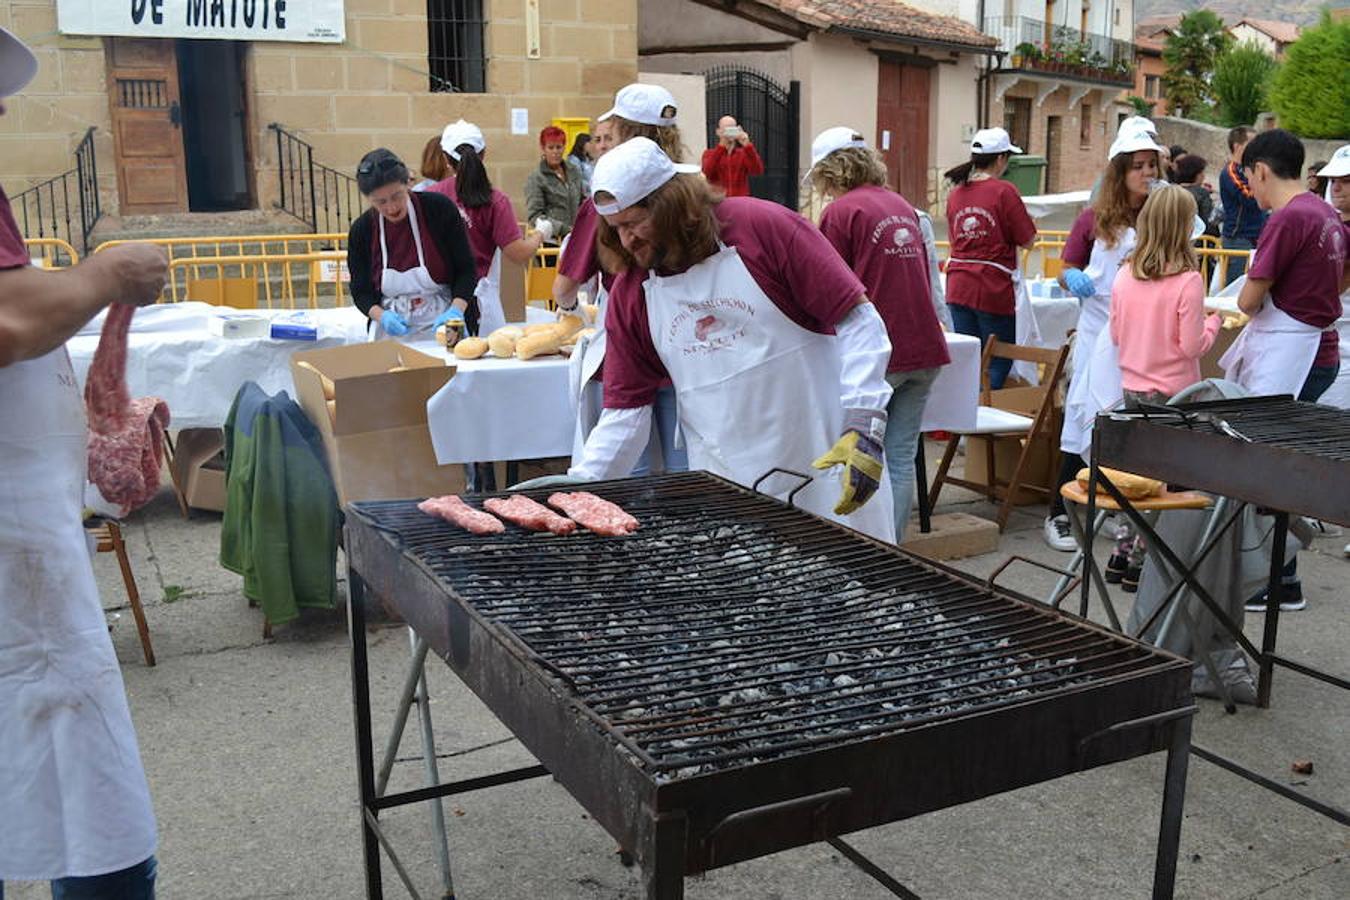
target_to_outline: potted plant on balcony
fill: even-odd
[[[1036,62],[1041,58],[1040,49],[1030,42],[1022,42],[1013,49],[1011,60],[1012,68],[1021,68],[1023,64],[1034,67]]]

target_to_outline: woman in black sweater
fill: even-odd
[[[348,266],[351,277],[350,288],[354,304],[375,323],[377,336],[424,335],[442,324],[457,324],[468,334],[477,334],[478,309],[474,293],[477,277],[462,218],[455,204],[439,194],[410,191],[410,171],[393,152],[382,148],[366,153],[357,170],[358,187],[372,206],[352,223],[348,239]],[[459,334],[451,328],[450,344]]]

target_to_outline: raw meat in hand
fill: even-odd
[[[595,533],[608,536],[622,536],[637,530],[640,525],[637,520],[617,505],[588,492],[559,492],[550,496],[547,503],[561,510],[578,523]]]
[[[474,534],[483,535],[501,533],[505,531],[505,525],[491,514],[472,508],[457,495],[448,495],[441,497],[428,498],[417,505],[420,510],[428,515],[441,518]]]
[[[88,476],[108,502],[121,506],[123,516],[148,502],[158,492],[164,449],[164,435],[170,420],[168,406],[159,398],[150,397],[131,399],[125,380],[128,331],[136,308],[114,303],[108,310],[98,346],[87,377],[85,399],[89,423]]]
[[[575,531],[577,523],[552,511],[545,506],[521,494],[516,494],[506,498],[490,498],[485,500],[483,505],[487,510],[504,519],[527,529],[537,531],[548,531],[556,535],[568,535]]]

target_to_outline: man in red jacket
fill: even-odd
[[[705,151],[702,158],[702,171],[709,182],[718,187],[729,197],[750,195],[749,177],[763,175],[765,168],[764,163],[746,133],[732,116],[723,116],[718,123],[719,144]]]

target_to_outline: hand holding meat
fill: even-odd
[[[137,242],[113,246],[97,254],[103,265],[107,266],[110,274],[120,285],[115,302],[130,306],[141,306],[154,303],[162,293],[168,277],[168,256],[164,249],[154,244]]]
[[[862,507],[878,489],[883,470],[883,445],[886,423],[886,414],[870,410],[849,410],[845,417],[844,432],[831,450],[814,461],[813,466],[818,469],[827,469],[837,465],[842,467],[841,477],[842,491],[834,512],[839,515],[847,515]]]

